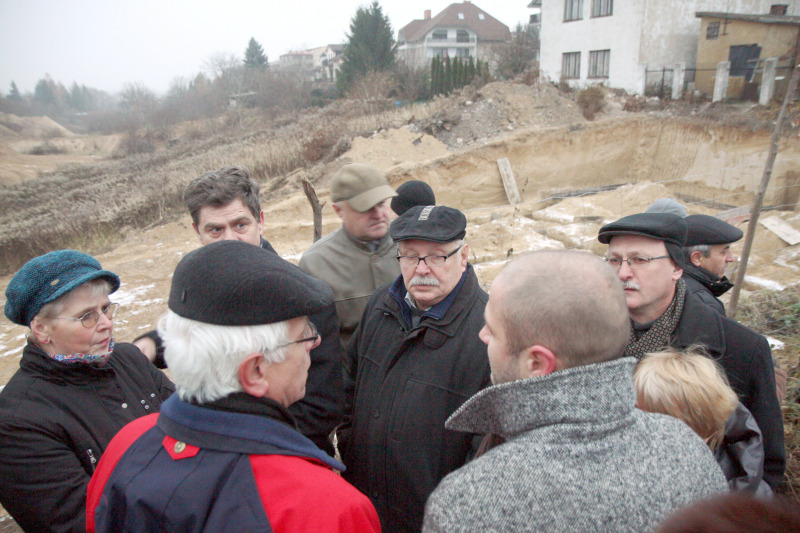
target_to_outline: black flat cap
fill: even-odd
[[[670,213],[640,213],[625,217],[602,227],[597,238],[601,243],[608,244],[613,236],[622,235],[639,235],[659,240],[682,247],[685,245],[687,230],[686,222],[680,216]]]
[[[416,206],[408,210],[390,224],[389,233],[395,242],[416,239],[434,242],[445,243],[464,238],[466,231],[466,218],[464,214],[456,209],[444,206]]]
[[[222,241],[209,244],[187,254],[179,263],[174,272],[168,305],[169,309],[182,317],[210,324],[229,326],[264,325],[315,313],[332,304],[334,295],[327,284],[308,275],[299,268],[276,255],[257,246],[239,241]]]
[[[411,180],[400,185],[396,190],[397,196],[393,197],[391,201],[391,209],[399,216],[409,209],[416,206],[424,206],[435,205],[436,202],[434,193],[430,185],[422,181],[416,180]]]
[[[705,245],[727,244],[741,240],[744,234],[742,230],[724,221],[713,216],[699,214],[688,216],[684,219],[688,228],[686,246]]]

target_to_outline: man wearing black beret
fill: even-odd
[[[687,216],[684,220],[688,228],[686,244],[684,251],[685,258],[684,277],[688,293],[696,295],[699,299],[721,314],[725,314],[724,304],[717,298],[734,286],[725,275],[727,264],[735,261],[731,248],[731,243],[738,241],[744,236],[742,230],[713,216],[699,214]]]
[[[444,422],[465,400],[490,383],[487,349],[477,336],[484,324],[483,313],[488,299],[468,261],[470,247],[465,242],[466,217],[458,210],[442,206],[415,206],[392,222],[389,233],[397,244],[401,275],[392,283],[379,288],[370,298],[362,319],[347,347],[345,371],[345,423],[337,432],[343,459],[348,468],[345,478],[370,497],[375,505],[385,532],[418,532],[421,528],[426,499],[444,476],[464,464],[479,443],[479,438],[445,429]]]
[[[631,321],[631,340],[624,354],[641,359],[645,354],[670,346],[682,349],[699,344],[721,365],[740,400],[750,411],[761,429],[764,446],[764,480],[774,489],[780,484],[785,468],[785,454],[782,415],[777,399],[770,347],[764,337],[713,310],[694,295],[688,293],[682,276],[685,263],[683,249],[686,243],[687,223],[680,216],[668,213],[643,213],[628,216],[602,227],[598,237],[600,242],[609,245],[606,260],[617,271],[624,288]]]
[[[158,325],[165,345],[165,356],[178,390],[162,407],[160,414],[146,416],[124,427],[110,443],[89,483],[87,505],[87,530],[100,532],[201,531],[308,531],[323,532],[380,531],[379,520],[371,501],[335,473],[346,468],[299,432],[289,406],[304,397],[311,350],[320,344],[320,335],[309,316],[331,305],[334,296],[328,286],[270,252],[243,242],[227,240],[210,244],[186,255],[175,269],[169,299],[169,310]]]
[[[260,205],[258,183],[250,178],[248,170],[243,167],[226,166],[216,171],[208,172],[192,180],[184,191],[184,202],[192,218],[192,226],[199,240],[203,245],[226,240],[236,240],[259,247],[277,255],[276,251],[262,235],[264,215]],[[343,405],[343,386],[341,376],[341,366],[343,358],[343,347],[338,337],[339,322],[335,307],[332,303],[311,316],[322,336],[322,342],[312,350],[306,396],[289,408],[296,419],[301,432],[328,453],[334,453],[327,437],[341,420]],[[146,355],[158,362],[159,351],[163,363],[163,345],[157,332],[151,331],[134,341]]]

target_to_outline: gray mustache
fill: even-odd
[[[439,280],[432,276],[415,276],[409,281],[409,286],[423,285],[424,286],[440,286]]]

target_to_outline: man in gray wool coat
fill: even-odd
[[[634,358],[621,357],[631,334],[625,296],[615,272],[597,256],[571,251],[544,251],[523,255],[507,265],[493,283],[480,338],[487,346],[493,386],[478,392],[449,417],[445,426],[451,430],[490,434],[502,442],[444,478],[427,502],[423,531],[646,531],[654,529],[670,511],[727,489],[724,476],[704,442],[685,423],[668,416],[636,410],[633,378]]]

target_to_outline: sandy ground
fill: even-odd
[[[570,100],[560,97],[552,87],[500,86],[492,83],[476,94],[463,94],[441,113],[436,129],[430,119],[353,140],[351,149],[325,169],[327,175],[349,160],[384,168],[393,187],[411,179],[423,179],[435,189],[438,203],[460,208],[467,214],[471,259],[482,285],[487,288],[509,257],[531,250],[568,248],[603,254],[606,248],[595,240],[601,225],[644,209],[657,198],[678,195],[692,213],[714,214],[724,207],[708,207],[697,200],[710,198],[727,205],[749,205],[762,168],[767,136],[728,129],[689,126],[644,114],[631,117],[621,112],[619,102],[609,101],[606,115],[589,124]],[[132,231],[116,249],[97,256],[103,267],[119,274],[123,284],[113,299],[123,304],[114,324],[116,341],[128,341],[154,327],[165,310],[172,272],[179,259],[199,245],[188,217],[150,229]],[[35,177],[38,172],[73,160],[84,163],[113,150],[115,138],[81,138],[67,133],[49,142],[69,144],[68,153],[57,156],[29,156],[22,153],[41,141],[42,132],[51,127],[46,121],[36,125],[0,130],[0,186]],[[277,201],[264,196],[265,225],[263,234],[283,257],[295,263],[313,240],[311,211],[300,190]],[[771,282],[782,288],[800,283],[800,246],[790,246],[759,224],[744,289],[759,290]],[[0,386],[16,371],[26,330],[4,320],[0,322]],[[784,185],[769,192],[767,202],[778,203],[795,184],[800,148],[796,142],[783,146],[774,174],[776,183]],[[495,163],[501,156],[510,159],[523,202],[510,207]],[[323,234],[333,231],[340,224],[329,203],[327,178],[318,183],[318,195],[324,203]],[[562,199],[553,198],[560,191],[624,185],[612,190]],[[795,210],[770,211],[799,231],[800,214]],[[4,292],[10,276],[0,277],[0,291]],[[745,230],[747,222],[741,219],[732,222]],[[741,242],[732,246],[735,254],[741,253]]]

